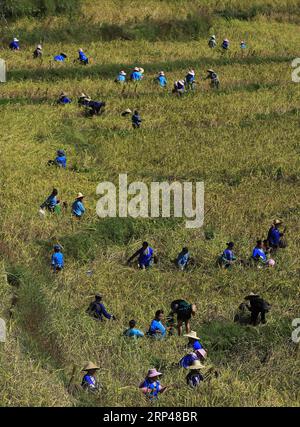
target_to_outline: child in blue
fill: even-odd
[[[157,77],[156,76],[155,80],[160,86],[161,87],[163,88],[167,86],[167,80],[165,76],[165,74],[162,70]]]
[[[64,257],[62,253],[61,254],[61,249],[60,245],[55,245],[54,248],[54,252],[52,255],[51,260],[51,264],[54,271],[55,272],[61,271],[64,267]]]
[[[66,168],[66,164],[67,160],[66,155],[64,150],[58,150],[57,153],[57,155],[55,159],[55,164],[56,162],[57,166],[61,167],[65,169]]]
[[[134,111],[134,113],[132,117],[132,125],[134,129],[140,128],[142,120],[142,119],[138,111],[136,111],[138,110]]]
[[[129,327],[128,329],[124,331],[124,336],[128,337],[132,337],[137,338],[144,337],[144,333],[138,329],[136,329],[136,321],[134,320],[130,320],[129,323]]]
[[[149,246],[148,242],[143,242],[143,244],[141,248],[137,251],[129,258],[127,262],[128,264],[134,259],[138,256],[138,264],[139,268],[144,269],[151,267],[153,263],[153,253],[154,253],[153,249]]]
[[[116,83],[125,83],[126,81],[126,72],[122,70],[122,72],[121,70],[115,80]]]
[[[60,53],[60,54],[55,56],[54,59],[54,61],[59,62],[64,62],[67,57],[68,56],[64,53]]]
[[[187,266],[190,259],[190,255],[188,250],[185,246],[179,254],[177,258],[176,263],[179,269],[183,271]]]
[[[157,310],[156,314],[155,312],[155,317],[152,321],[149,328],[148,335],[152,337],[160,339],[160,338],[164,338],[166,335],[167,330],[166,329],[162,323],[162,321],[164,318],[164,311],[162,310]]]
[[[82,193],[78,193],[77,197],[74,202],[72,206],[72,212],[73,216],[79,219],[81,219],[81,218],[85,212],[85,208],[83,202],[84,195]]]
[[[88,58],[84,53],[82,49],[80,48],[78,51],[79,57],[80,58],[78,58],[81,64],[87,65],[89,63],[89,59]]]
[[[20,48],[19,44],[19,40],[16,38],[14,38],[12,42],[9,44],[9,48],[12,50],[19,50]]]
[[[58,98],[57,103],[63,105],[70,104],[72,102],[71,98],[69,98],[65,92],[61,92],[59,99]]]
[[[229,48],[229,41],[228,39],[224,39],[222,43],[222,47],[224,50],[228,50]]]

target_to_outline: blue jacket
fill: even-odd
[[[165,337],[166,333],[166,329],[162,324],[161,322],[155,319],[151,322],[149,330],[150,335],[157,335],[155,334],[159,331],[162,332],[158,335],[164,337]]]
[[[260,259],[265,262],[267,261],[267,257],[263,249],[261,249],[256,247],[253,249],[252,256],[255,259]]]
[[[195,76],[191,75],[192,74],[187,74],[185,80],[186,78],[186,82],[189,83],[193,83],[191,82],[195,81]]]
[[[13,41],[9,44],[9,48],[13,50],[19,50],[20,46],[19,47],[19,42]]]
[[[63,268],[64,266],[64,257],[62,253],[60,252],[56,252],[52,254],[51,263],[54,268],[59,267],[59,268]]]
[[[138,81],[142,80],[142,73],[137,71],[135,71],[131,73],[130,79],[133,81]]]
[[[108,319],[111,319],[112,315],[108,313],[103,303],[97,301],[93,301],[90,305],[88,309],[88,313],[94,317],[99,320],[103,320],[103,316]]]
[[[55,158],[55,162],[56,162],[58,166],[65,168],[66,168],[66,160],[67,162],[66,156],[58,156]]]
[[[229,42],[223,41],[222,46],[223,49],[228,49],[229,47]]]
[[[82,61],[88,61],[88,57],[82,52],[79,52],[79,60]]]
[[[53,210],[57,204],[57,197],[53,195],[50,195],[46,200],[41,206],[41,208],[45,208],[45,207],[51,210]]]
[[[97,383],[96,378],[91,375],[87,374],[83,376],[82,383],[83,384],[81,384],[83,388],[88,389],[96,389],[97,385]]]
[[[167,84],[167,80],[165,76],[160,75],[160,77],[159,75],[156,79],[159,84],[161,87],[165,87]]]
[[[69,98],[65,96],[61,97],[60,97],[58,101],[58,103],[63,104],[68,104],[72,102],[73,101]]]
[[[184,266],[182,267],[186,266],[189,260],[190,256],[189,252],[188,254],[187,252],[186,254],[182,252],[178,255],[177,260],[177,265],[180,266]]]
[[[61,55],[56,55],[54,58],[55,61],[61,62],[65,61],[65,57]]]
[[[119,74],[116,79],[117,81],[121,82],[125,82],[126,80],[126,76],[125,76],[121,74]]]
[[[271,227],[268,234],[268,238],[270,245],[274,246],[278,246],[280,241],[281,234],[279,230],[277,228],[273,227]]]
[[[128,328],[124,333],[125,336],[130,337],[138,338],[140,337],[144,337],[144,333],[137,329],[133,328]]]
[[[227,248],[228,249],[224,250],[223,254],[223,258],[229,261],[235,260],[235,257],[233,251]]]
[[[72,206],[72,212],[75,216],[80,217],[84,214],[85,210],[85,208],[83,204],[80,200],[75,200]]]
[[[140,125],[142,121],[141,116],[139,115],[135,115],[135,113],[132,117],[132,123],[137,124],[135,125]]]

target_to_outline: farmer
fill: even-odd
[[[179,366],[185,369],[187,369],[197,360],[201,361],[205,361],[207,355],[206,351],[202,348],[196,351],[193,351],[185,355],[179,362]]]
[[[191,317],[195,315],[197,309],[195,304],[191,304],[184,300],[180,299],[176,300],[171,303],[171,309],[174,314],[177,314],[177,322],[178,336],[182,335],[183,329],[183,323],[185,323],[186,332],[187,334],[189,333],[191,328],[190,323]]]
[[[64,53],[60,53],[60,54],[55,56],[54,59],[54,61],[59,62],[64,62],[67,57],[68,56]]]
[[[150,325],[149,330],[147,334],[150,336],[158,339],[163,338],[166,336],[166,329],[162,323],[162,322],[164,318],[164,311],[162,310],[157,310],[155,314],[155,318],[152,321]]]
[[[219,260],[220,264],[223,268],[230,268],[234,263],[236,261],[236,257],[233,252],[234,244],[233,242],[229,242],[228,244],[227,242],[227,247],[224,251]]]
[[[87,310],[86,311],[90,316],[97,320],[102,321],[103,321],[103,317],[107,318],[108,320],[113,319],[111,320],[116,320],[115,316],[113,314],[109,314],[106,309],[103,303],[102,302],[102,298],[103,297],[98,294],[96,295],[95,296],[95,300],[91,302]]]
[[[81,219],[81,218],[85,212],[85,208],[83,203],[83,199],[85,196],[81,193],[79,192],[72,206],[72,212],[73,216],[79,219]]]
[[[89,63],[89,59],[88,58],[84,53],[82,48],[81,47],[78,51],[78,55],[79,55],[78,59],[81,64],[86,65]]]
[[[243,41],[241,41],[240,44],[240,48],[243,50],[247,48],[246,43]]]
[[[16,37],[12,39],[14,40],[10,42],[9,47],[10,49],[14,51],[19,50],[20,50],[20,47],[18,37],[17,39]]]
[[[220,84],[218,76],[212,69],[209,69],[207,70],[208,74],[205,80],[210,79],[211,82],[210,85],[213,88],[219,88],[219,84]]]
[[[54,271],[54,272],[58,272],[62,270],[64,267],[64,256],[62,252],[61,251],[61,246],[59,245],[55,245],[54,248],[54,252],[52,255],[51,260],[51,264]]]
[[[174,82],[174,87],[172,92],[177,94],[181,96],[182,95],[184,94],[185,88],[185,81],[183,80],[179,80]]]
[[[116,83],[125,83],[126,81],[126,75],[127,75],[125,71],[122,70],[122,72],[121,70],[115,80]]]
[[[193,90],[195,86],[195,71],[191,69],[190,69],[187,74],[185,78],[185,80],[187,88]]]
[[[260,313],[261,317],[261,321],[264,325],[266,323],[266,319],[265,317],[266,313],[270,310],[270,304],[258,295],[251,292],[244,300],[249,301],[250,305],[246,305],[246,306],[251,313],[251,318],[250,323],[254,326],[256,326],[258,322],[258,317]]]
[[[179,269],[183,271],[184,270],[186,269],[190,260],[190,255],[187,247],[184,247],[177,257],[176,262],[177,265]]]
[[[148,242],[143,242],[142,247],[138,250],[128,259],[127,263],[130,264],[132,260],[138,257],[138,267],[142,269],[146,269],[151,267],[153,264],[153,253],[154,253],[153,249],[149,246]]]
[[[263,248],[263,244],[262,240],[258,240],[256,243],[256,245],[252,252],[252,260],[253,258],[256,262],[260,262],[264,264],[267,264],[267,257],[265,253]]]
[[[137,82],[142,80],[143,76],[142,70],[143,72],[144,70],[138,67],[134,67],[133,71],[130,76],[130,80],[134,82]]]
[[[81,94],[78,99],[78,105],[81,106],[88,107],[90,102],[93,100],[89,97],[89,96],[84,93],[81,93]]]
[[[197,387],[203,380],[204,382],[204,377],[201,371],[201,370],[205,369],[205,367],[199,360],[195,360],[189,367],[190,372],[187,374],[186,379],[187,385],[193,388]]]
[[[42,45],[40,44],[39,43],[33,53],[33,58],[41,58],[43,54],[42,49]]]
[[[133,319],[129,321],[129,328],[124,331],[124,336],[128,337],[132,337],[137,338],[144,337],[144,333],[138,329],[136,327],[136,321]]]
[[[163,374],[159,372],[154,368],[155,369],[149,369],[149,370],[145,379],[139,386],[139,387],[145,396],[149,398],[151,400],[157,399],[159,394],[160,393],[164,393],[168,387],[164,387],[160,384],[159,377]]]
[[[136,110],[135,110],[133,115],[132,116],[132,125],[134,129],[139,128],[140,128],[142,120],[140,115],[138,111]]]
[[[278,248],[282,248],[286,247],[286,245],[282,238],[285,234],[286,228],[281,232],[280,232],[279,228],[282,224],[282,221],[276,219],[269,230],[267,239],[269,242],[270,247],[274,250],[277,250]]]
[[[96,115],[101,115],[105,110],[106,103],[101,101],[89,101],[88,104],[89,111],[89,115],[93,116]]]
[[[70,104],[72,101],[65,92],[61,92],[61,93],[58,100],[57,99],[57,103],[61,105]]]
[[[47,209],[51,212],[54,212],[54,210],[57,204],[57,200],[58,190],[54,188],[51,194],[50,195],[40,207],[42,209]]]
[[[191,347],[195,352],[203,348],[202,344],[200,343],[200,339],[195,331],[192,331],[188,333],[183,336],[188,338],[188,347]]]
[[[223,50],[228,50],[229,48],[229,41],[227,38],[223,40],[222,45]]]
[[[167,79],[166,79],[164,71],[160,71],[160,72],[156,78],[154,79],[156,83],[158,83],[160,87],[162,87],[163,88],[167,86]]]
[[[83,368],[82,372],[86,372],[82,380],[82,384],[81,385],[83,389],[94,393],[98,391],[101,387],[99,383],[97,382],[96,377],[96,373],[100,368],[92,362],[88,362],[88,364]]]
[[[216,37],[217,36],[214,35],[210,36],[208,43],[208,46],[211,48],[215,48],[217,45],[216,41]]]
[[[57,151],[57,155],[55,159],[53,160],[49,160],[48,163],[49,167],[51,165],[55,165],[59,167],[66,168],[66,162],[67,160],[66,155],[64,150],[61,149]]]

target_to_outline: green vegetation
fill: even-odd
[[[148,2],[113,0],[83,1],[80,20],[62,16],[36,20],[27,16],[1,26],[2,56],[8,67],[8,83],[0,85],[0,143],[1,159],[0,316],[8,322],[8,340],[0,349],[0,404],[4,406],[88,406],[146,406],[137,387],[148,369],[154,366],[164,372],[163,383],[183,386],[163,394],[157,404],[161,406],[276,406],[299,406],[300,372],[299,347],[291,341],[292,319],[299,317],[299,179],[299,106],[300,85],[291,81],[291,60],[299,56],[299,35],[300,1],[226,1],[152,0]],[[96,187],[99,182],[108,180],[117,184],[119,173],[128,173],[129,181],[193,180],[205,182],[205,224],[203,229],[189,230],[179,220],[99,219],[96,214]],[[162,308],[168,313],[170,302],[178,296],[197,303],[198,311],[192,326],[203,338],[211,360],[220,370],[220,377],[192,392],[185,387],[185,372],[172,366],[184,355],[185,338],[171,337],[166,342],[126,341],[121,334],[132,317],[145,332],[156,309]],[[236,242],[237,255],[248,258],[257,238],[265,236],[272,221],[277,216],[287,224],[289,246],[276,256],[277,268],[266,270],[236,268],[231,271],[218,270],[215,260],[230,239]],[[82,222],[74,224],[69,214],[39,219],[38,208],[54,186],[59,189],[61,199],[71,203],[78,190],[86,194],[87,214]],[[266,325],[255,328],[238,326],[232,322],[236,308],[250,290],[260,292],[273,305]],[[99,397],[68,393],[67,388],[75,364],[75,384],[81,381],[80,369],[88,359],[102,366],[99,376],[105,390]],[[160,262],[150,272],[140,272],[125,265],[126,258],[138,248],[141,240],[148,240],[156,250]],[[145,80],[134,95],[132,88],[122,97],[120,88],[112,81],[121,68],[129,71],[135,64],[145,68]],[[105,116],[90,119],[84,118],[75,101],[81,90],[108,103]],[[117,317],[117,321],[97,324],[84,313],[96,291],[102,293],[107,307]],[[196,70],[198,84],[195,92],[178,99],[170,94],[173,81],[184,76],[190,66]],[[170,262],[186,244],[197,262],[191,273],[180,274]],[[59,242],[64,248],[66,267],[63,273],[54,277],[49,267],[52,244]],[[45,165],[59,147],[66,149],[69,163],[66,172]],[[139,109],[144,120],[141,130],[133,131],[129,121],[119,115],[127,107]],[[226,37],[232,42],[229,54],[207,48],[209,33],[215,33],[219,42]],[[211,91],[203,78],[210,67],[216,68],[221,80],[220,92]],[[167,74],[170,88],[165,92],[154,85],[152,79],[162,68]],[[80,46],[93,58],[86,68],[72,63]],[[75,102],[62,109],[53,103],[63,89]],[[66,64],[50,65],[51,58],[62,50],[70,55]],[[44,55],[42,62],[32,60],[32,51],[39,41],[43,41]],[[14,36],[19,36],[22,50],[16,53],[7,50],[7,42]],[[238,44],[244,39],[249,48],[242,54]]]

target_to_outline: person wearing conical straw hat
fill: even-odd
[[[218,90],[220,83],[219,78],[216,72],[212,69],[208,69],[207,72],[208,74],[205,80],[209,79],[211,81],[210,86],[213,88],[217,88]]]
[[[83,389],[92,392],[96,392],[100,389],[100,385],[97,381],[96,376],[97,371],[101,368],[92,362],[88,362],[82,370],[82,372],[85,372],[81,385]]]
[[[195,71],[193,69],[189,69],[189,70],[185,78],[186,86],[189,89],[193,90],[195,87]]]
[[[157,399],[159,394],[165,392],[167,388],[166,386],[162,386],[159,380],[159,377],[163,374],[159,372],[154,368],[148,370],[148,372],[146,377],[143,382],[139,385],[139,387],[145,396],[146,396],[151,400]]]
[[[42,50],[42,45],[40,44],[39,43],[33,53],[33,58],[41,58],[43,53]]]
[[[167,81],[164,71],[160,71],[157,77],[155,77],[154,81],[159,84],[159,86],[163,88],[167,86]]]
[[[83,201],[83,200],[85,196],[80,192],[79,192],[75,200],[72,205],[72,212],[73,216],[79,219],[81,219],[83,215],[85,212],[85,207]]]
[[[191,304],[186,301],[182,299],[180,299],[172,301],[171,306],[171,312],[177,315],[177,324],[178,336],[182,335],[183,327],[183,323],[185,324],[186,332],[187,333],[189,333],[191,328],[190,321],[192,316],[195,316],[197,308],[195,304]]]
[[[216,47],[217,45],[216,41],[216,37],[217,36],[214,35],[210,36],[208,43],[208,46],[212,49]]]
[[[183,80],[179,80],[174,82],[174,86],[172,92],[172,93],[179,94],[177,95],[182,96],[184,94],[185,90],[185,81]]]
[[[286,243],[283,239],[283,235],[284,236],[286,231],[286,227],[284,227],[283,231],[280,231],[279,227],[283,224],[281,220],[277,219],[275,219],[271,227],[268,232],[268,236],[267,239],[271,248],[276,251],[279,248],[284,248],[286,247]]]
[[[226,38],[225,38],[222,43],[222,46],[223,50],[228,50],[229,48],[229,40]]]
[[[250,324],[254,326],[256,326],[259,322],[259,314],[261,323],[265,324],[266,320],[265,316],[269,311],[271,307],[269,303],[262,298],[257,294],[256,294],[252,292],[247,296],[245,298],[246,301],[249,301],[250,305],[246,305],[246,306],[251,313],[251,317]]]
[[[14,51],[16,51],[20,50],[19,39],[15,37],[14,37],[10,44],[9,43],[9,48]]]
[[[92,99],[87,95],[83,92],[82,92],[78,99],[78,105],[81,106],[88,107],[91,100],[92,102]]]
[[[186,379],[187,385],[193,388],[198,386],[204,379],[204,377],[201,371],[201,370],[205,369],[205,367],[199,360],[195,360],[189,368],[187,368],[191,371],[187,374]]]
[[[191,331],[183,336],[188,338],[188,345],[186,346],[193,348],[194,352],[195,351],[202,349],[203,347],[200,341],[200,339],[195,331]]]

